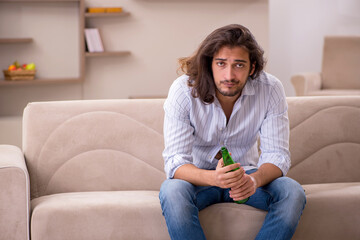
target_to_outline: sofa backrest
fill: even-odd
[[[293,97],[287,98],[289,109],[290,131],[290,148],[292,165],[288,175],[302,184],[344,182],[360,182],[360,176],[359,172],[360,166],[360,96],[329,96],[327,97]]]
[[[31,190],[31,198],[55,193],[85,191],[138,190],[159,190],[161,183],[165,178],[162,155],[163,147],[163,99],[131,100],[91,100],[44,102],[31,103],[25,108],[23,123],[23,149],[30,176]],[[292,166],[288,175],[303,184],[310,183],[343,182],[360,181],[360,96],[351,96],[347,97],[288,97],[290,126],[290,151],[292,155]]]
[[[360,36],[327,36],[324,40],[323,56],[322,65],[322,89],[360,89]]]
[[[165,177],[162,158],[163,142],[162,128],[163,124],[163,100],[156,100],[96,100],[62,101],[30,103],[24,110],[23,123],[23,149],[30,176],[31,190],[31,198],[55,193],[85,191],[130,190],[158,190]]]

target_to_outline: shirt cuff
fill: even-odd
[[[165,171],[166,173],[167,179],[171,179],[173,178],[175,173],[178,168],[186,164],[193,164],[191,160],[187,160],[186,157],[183,157],[179,155],[175,155],[171,161],[168,161],[165,167]]]
[[[289,157],[283,155],[279,153],[262,153],[259,159],[258,166],[259,167],[265,163],[270,163],[276,166],[282,171],[284,177],[287,174],[290,168],[290,161]]]

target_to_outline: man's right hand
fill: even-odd
[[[245,172],[243,168],[241,167],[239,163],[231,164],[233,165],[224,166],[223,159],[221,158],[218,162],[215,172],[215,185],[221,188],[232,188],[241,185],[241,179]],[[235,171],[230,171],[235,169],[237,168],[241,168]]]

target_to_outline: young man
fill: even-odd
[[[297,182],[285,176],[290,167],[290,154],[288,149],[289,127],[287,115],[287,105],[284,90],[279,79],[263,71],[265,63],[262,50],[249,30],[243,26],[233,24],[215,30],[204,40],[194,55],[180,60],[181,68],[185,73],[172,84],[164,108],[165,112],[164,129],[165,148],[163,154],[167,179],[162,185],[159,196],[163,212],[171,239],[187,240],[192,239],[206,239],[199,221],[198,212],[212,204],[223,202],[232,202],[249,198],[245,204],[268,211],[264,223],[256,239],[290,239],[294,233],[306,201],[304,191]],[[223,166],[223,161],[219,151],[223,145],[227,147],[236,163],[228,166]],[[257,138],[260,137],[260,157],[257,147]],[[229,171],[239,167],[241,170]]]

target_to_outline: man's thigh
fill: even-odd
[[[198,207],[199,211],[211,205],[218,203],[230,201],[232,202],[232,199],[229,197],[225,197],[227,192],[227,196],[229,196],[228,190],[213,186],[208,186],[206,187],[196,187],[196,206]]]
[[[164,181],[161,187],[160,192],[160,200],[162,203],[164,199],[168,199],[167,203],[168,202],[172,202],[172,204],[180,199],[187,202],[191,204],[194,203],[199,210],[199,211],[209,206],[217,203],[226,202],[234,202],[229,196],[229,189],[224,189],[214,186],[196,186],[186,181],[178,179],[169,179]],[[180,204],[185,204],[184,202]]]

